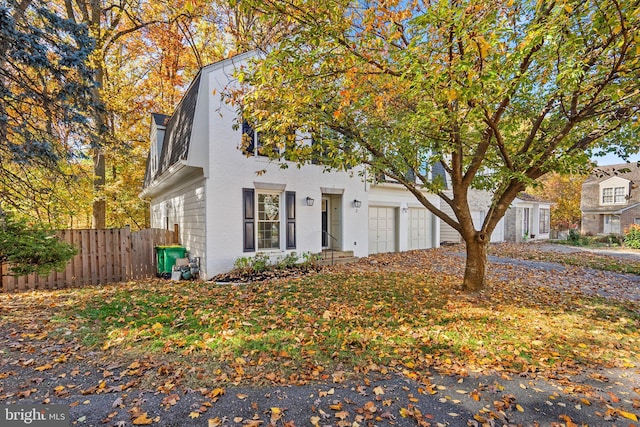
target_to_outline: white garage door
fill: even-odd
[[[392,252],[396,251],[396,217],[394,208],[376,207],[369,207],[369,254]]]
[[[409,249],[426,249],[432,247],[432,216],[427,209],[421,208],[410,208],[409,211],[408,244]]]

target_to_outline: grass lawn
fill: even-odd
[[[480,371],[494,369],[520,373],[536,371],[540,373],[594,366],[639,367],[640,315],[632,305],[562,293],[517,282],[490,283],[487,291],[474,295],[460,294],[456,289],[460,278],[434,272],[361,271],[337,269],[333,272],[247,285],[218,285],[210,283],[170,282],[157,280],[90,288],[0,296],[0,326],[40,323],[51,340],[78,340],[83,349],[90,349],[105,357],[136,358],[148,356],[185,366],[197,365],[212,373],[211,380],[238,383],[298,383],[327,379],[337,371],[360,372],[395,369],[415,378],[432,368],[448,373],[463,368]]]

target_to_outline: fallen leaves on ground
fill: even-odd
[[[75,387],[85,395],[119,393],[139,386],[151,374],[157,379],[152,388],[163,395],[162,404],[167,410],[179,403],[179,388],[195,384],[205,400],[188,415],[195,420],[226,393],[223,384],[306,384],[322,380],[330,385],[320,392],[320,397],[331,397],[334,389],[355,376],[396,372],[421,383],[418,394],[433,395],[440,390],[428,380],[430,368],[444,374],[465,376],[472,372],[498,372],[508,375],[564,378],[594,367],[638,368],[640,316],[635,305],[624,300],[621,288],[639,285],[622,279],[584,273],[574,267],[561,270],[533,269],[511,264],[490,265],[487,290],[471,295],[458,292],[463,266],[460,257],[448,249],[378,255],[351,265],[328,268],[317,274],[241,285],[217,285],[213,283],[175,283],[153,280],[89,288],[0,295],[0,339],[3,345],[18,356],[9,369],[1,368],[0,379],[10,379],[19,368],[40,376],[69,367],[65,374],[70,380],[85,375],[74,367],[92,352],[107,362],[96,378],[51,391],[59,397]],[[429,423],[415,405],[415,395],[389,412],[383,387],[362,388],[358,392],[375,398],[349,412],[341,400],[328,405],[337,421],[353,421],[352,417],[391,419],[400,415]],[[28,386],[16,391],[0,388],[0,400],[27,397],[38,390],[38,376]],[[520,403],[502,400],[494,402],[496,411],[525,412]],[[581,291],[598,288],[618,297],[618,301],[590,297]],[[482,390],[451,390],[475,402],[483,400]],[[635,421],[636,414],[630,409],[613,409],[608,415]],[[284,420],[285,408],[273,407],[267,415],[271,422]],[[130,422],[137,425],[152,424],[154,417],[135,413]],[[610,404],[623,404],[618,396],[609,396]],[[238,400],[246,400],[246,393],[233,393]],[[478,419],[490,419],[492,414],[478,414]],[[591,401],[584,398],[576,403],[587,406]],[[311,416],[313,426],[323,422]]]

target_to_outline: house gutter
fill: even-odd
[[[158,177],[154,179],[150,185],[142,190],[138,197],[144,200],[149,198],[159,190],[173,177],[188,166],[186,160],[180,160],[173,165]]]

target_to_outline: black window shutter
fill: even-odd
[[[296,213],[296,199],[295,192],[287,191],[285,196],[286,204],[286,249],[296,249],[296,223],[295,219]]]
[[[243,188],[243,248],[244,252],[251,252],[255,251],[255,218],[254,195],[254,189]]]

